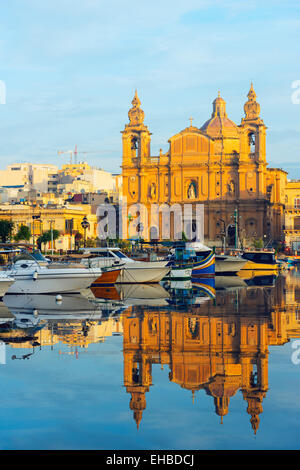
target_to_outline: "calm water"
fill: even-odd
[[[300,385],[300,341],[300,318],[297,311],[300,298],[300,274],[294,271],[276,279],[268,278],[245,282],[237,278],[203,282],[196,285],[128,286],[123,289],[99,289],[81,296],[63,296],[61,303],[52,296],[6,296],[1,306],[0,344],[0,448],[17,450],[38,449],[299,449],[300,419],[299,389]]]

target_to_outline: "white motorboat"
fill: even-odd
[[[94,257],[87,260],[81,259],[83,264],[93,267],[120,266],[122,269],[115,283],[124,283],[128,284],[143,283],[143,284],[150,283],[159,283],[170,271],[169,260],[157,261],[137,261],[128,257],[118,248],[112,248],[108,247],[106,248],[86,248],[82,250],[86,254],[92,254]]]
[[[215,255],[215,274],[218,275],[225,275],[227,274],[232,275],[238,273],[244,266],[247,262],[247,260],[242,258],[242,257],[237,256],[221,255]]]
[[[0,271],[0,298],[4,297],[4,296],[10,287],[14,282],[14,278],[11,277],[7,275],[7,273],[3,271]]]
[[[101,274],[101,269],[97,268],[89,268],[81,265],[69,267],[67,265],[56,263],[53,265],[50,263],[40,261],[36,259],[30,253],[23,253],[15,259],[11,266],[6,267],[5,273],[14,279],[14,281],[7,290],[7,294],[44,294],[57,293],[78,292],[89,287]]]

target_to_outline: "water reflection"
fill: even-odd
[[[90,344],[98,343],[113,335],[123,335],[123,383],[129,396],[129,405],[138,428],[146,408],[146,394],[151,395],[152,377],[152,364],[158,364],[168,368],[168,379],[193,395],[204,393],[211,397],[212,407],[221,420],[230,412],[230,402],[240,390],[246,403],[252,429],[256,434],[263,411],[263,403],[269,388],[269,347],[283,345],[292,338],[300,337],[300,318],[298,312],[298,305],[300,298],[300,277],[296,271],[277,278],[270,277],[247,281],[237,278],[216,279],[197,282],[168,283],[156,286],[122,286],[111,288],[98,288],[80,295],[65,295],[60,298],[49,295],[5,296],[0,312],[0,339],[13,349],[12,359],[28,359],[47,346],[60,345],[59,353],[74,354],[77,359],[80,348],[88,348]],[[26,354],[17,354],[16,350],[21,347],[27,349]]]

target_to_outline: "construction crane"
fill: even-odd
[[[86,155],[91,153],[98,154],[105,153],[107,152],[99,151],[78,151],[77,149],[77,145],[75,145],[75,149],[74,150],[70,150],[64,151],[60,150],[58,151],[58,155],[65,154],[70,154],[70,164],[72,164],[73,162],[73,155],[74,157],[74,163],[76,164],[77,164],[77,160],[78,154],[82,154],[84,155],[84,159],[86,159]]]
[[[72,164],[73,156],[73,152],[72,150],[64,151],[58,150],[58,155],[65,154],[70,154],[70,164]]]

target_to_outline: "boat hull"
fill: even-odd
[[[192,268],[192,278],[202,278],[214,277],[215,275],[215,255],[212,251],[206,258],[194,264]]]
[[[4,296],[9,289],[12,284],[14,283],[14,279],[10,278],[0,278],[0,298],[4,297]]]
[[[278,265],[277,264],[257,263],[251,261],[247,261],[245,265],[238,273],[239,276],[244,279],[248,279],[255,276],[265,276],[273,274],[274,275],[278,275],[279,271]]]
[[[126,264],[124,268],[119,275],[116,282],[117,284],[122,283],[141,283],[143,284],[160,282],[170,271],[170,266],[167,266],[167,262],[135,262]]]
[[[33,279],[33,273],[29,274],[15,275],[15,281],[9,288],[6,293],[9,294],[40,294],[78,292],[89,287],[100,275],[89,273],[80,273],[80,277],[77,273],[69,273],[62,269],[60,273],[37,273],[37,278]]]
[[[106,272],[102,272],[104,273],[92,283],[92,285],[93,287],[101,285],[105,286],[106,285],[114,285],[116,282],[121,272],[121,269],[113,269]]]
[[[218,275],[224,275],[229,274],[231,275],[237,273],[242,269],[244,268],[247,263],[247,260],[241,259],[237,259],[234,257],[226,256],[222,259],[221,260],[218,256],[215,261],[215,274]]]

